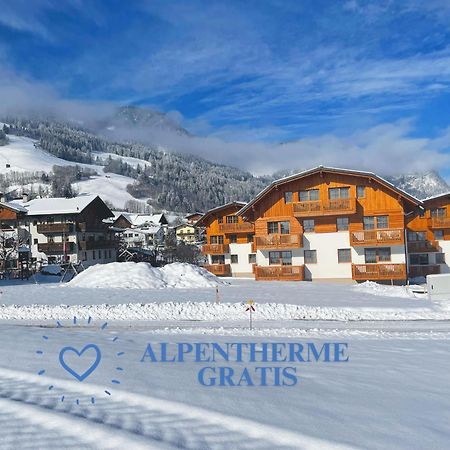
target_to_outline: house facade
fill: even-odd
[[[206,227],[206,244],[202,246],[202,253],[207,257],[207,263],[205,266],[209,271],[217,275],[224,276],[253,277],[253,267],[256,262],[256,256],[254,250],[254,224],[244,221],[242,217],[236,213],[246,204],[240,202],[232,202],[209,211],[196,223],[196,227]]]
[[[437,238],[431,228],[437,226],[436,217],[443,218],[444,212],[435,208],[444,208],[448,197],[433,199],[422,202],[372,173],[359,171],[320,167],[275,181],[239,210],[233,209],[237,222],[247,224],[246,234],[255,234],[246,255],[241,257],[253,262],[252,272],[257,280],[322,280],[363,281],[368,280],[403,283],[409,278],[422,275],[426,269],[415,269],[419,258],[412,252],[424,249],[430,252],[429,263],[441,262],[439,271],[449,270],[445,264],[445,250],[439,251],[430,250],[433,241],[438,240],[446,248],[445,239],[450,230],[438,231]],[[209,242],[204,248],[209,265],[228,264],[227,234],[223,236],[224,247],[212,247],[211,238],[218,234],[217,209],[203,216]],[[418,238],[414,233],[422,227],[430,244],[417,244]],[[226,269],[212,267],[213,274],[223,270],[232,276],[236,273],[231,264]]]
[[[92,195],[83,195],[75,198],[47,198],[28,200],[25,195],[22,200],[15,200],[6,204],[12,208],[21,209],[25,214],[23,218],[21,227],[27,230],[32,257],[39,261],[45,261],[49,263],[82,263],[84,267],[99,263],[106,263],[116,261],[117,246],[114,234],[104,220],[112,216],[112,212],[98,196]]]
[[[175,227],[175,233],[177,242],[182,242],[188,245],[193,245],[199,241],[199,229],[192,224],[188,223],[184,223]]]

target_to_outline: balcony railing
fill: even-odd
[[[404,234],[403,229],[384,229],[380,230],[372,230],[350,231],[350,246],[367,246],[390,245],[399,245],[403,244],[404,240]]]
[[[418,277],[426,277],[427,275],[434,274],[440,274],[440,266],[438,265],[411,265],[409,269],[409,275],[411,278]]]
[[[202,246],[202,253],[205,254],[222,254],[229,253],[229,245],[227,244],[207,244]]]
[[[304,280],[304,265],[300,266],[255,266],[254,272],[256,280],[283,280],[300,281]]]
[[[431,220],[431,228],[450,228],[450,217],[432,217]]]
[[[251,223],[247,222],[244,222],[240,223],[229,223],[219,224],[219,231],[222,233],[252,233],[254,230],[254,225]]]
[[[294,215],[302,217],[309,216],[352,214],[356,213],[356,198],[349,198],[347,199],[334,199],[311,201],[306,201],[293,203],[293,209]]]
[[[430,241],[425,240],[423,241],[408,241],[408,251],[412,253],[435,252],[440,252],[440,248],[438,243],[439,242],[434,240]]]
[[[212,264],[210,265],[205,265],[204,268],[215,275],[220,276],[230,276],[231,274],[231,268],[230,264]]]
[[[73,224],[67,223],[49,223],[45,224],[38,224],[37,227],[37,232],[41,234],[60,233],[68,233],[73,231]]]
[[[256,249],[283,249],[298,248],[302,247],[303,243],[302,234],[271,234],[266,236],[258,236],[254,237]]]
[[[77,224],[77,228],[79,232],[104,232],[108,230],[108,225],[99,223],[93,224],[82,222],[81,222]]]
[[[38,243],[38,250],[39,252],[48,253],[61,253],[65,252],[68,253],[72,253],[74,248],[74,243],[72,242],[58,242],[54,243]]]
[[[406,280],[406,264],[377,263],[375,264],[352,264],[352,274],[354,280]]]
[[[105,249],[115,248],[117,242],[112,240],[94,240],[90,241],[81,241],[79,242],[79,246],[81,250],[86,250]]]

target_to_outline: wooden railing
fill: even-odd
[[[38,224],[37,227],[37,232],[42,234],[53,233],[68,233],[73,231],[73,224],[65,223],[49,223],[45,224]]]
[[[231,274],[231,268],[230,264],[212,264],[210,265],[205,265],[204,268],[215,275],[220,276],[230,276]]]
[[[79,246],[81,250],[87,250],[104,249],[115,248],[116,244],[117,244],[116,241],[110,240],[90,240],[86,241],[81,241],[79,242]]]
[[[258,236],[254,237],[254,242],[257,249],[281,249],[298,248],[302,247],[303,238],[301,234],[272,234],[264,236]]]
[[[408,251],[412,253],[431,252],[439,252],[440,248],[438,243],[439,242],[434,240],[430,241],[425,240],[423,241],[408,241]]]
[[[431,220],[431,228],[450,228],[450,217],[432,217]]]
[[[74,244],[73,242],[57,242],[55,243],[38,243],[38,250],[39,252],[48,253],[60,253],[64,252],[69,253],[73,252]]]
[[[309,216],[332,215],[348,214],[352,214],[356,213],[356,198],[349,198],[347,199],[335,199],[311,201],[306,201],[293,203],[293,211],[295,216],[302,216],[300,217]]]
[[[353,279],[358,280],[406,280],[406,264],[376,263],[378,264],[352,264],[352,273]]]
[[[440,266],[438,265],[411,265],[409,269],[409,275],[411,278],[418,277],[426,277],[427,275],[434,274],[439,274],[440,272]]]
[[[223,233],[250,233],[254,232],[254,224],[253,224],[249,222],[244,222],[240,223],[227,223],[219,224],[219,231]]]
[[[382,229],[378,230],[370,230],[350,231],[350,246],[358,246],[397,245],[401,245],[404,241],[404,233],[403,229]]]
[[[229,244],[207,244],[202,246],[202,253],[205,254],[222,254],[229,253]]]
[[[256,280],[283,280],[300,281],[304,280],[304,265],[300,266],[256,266],[254,271]]]

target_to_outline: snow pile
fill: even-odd
[[[41,273],[45,275],[53,275],[57,276],[62,274],[63,271],[60,265],[56,264],[49,264],[47,265],[42,267],[41,269]]]
[[[217,277],[204,269],[187,263],[173,263],[161,268],[156,268],[146,263],[125,262],[121,263],[100,264],[90,267],[81,273],[67,284],[72,287],[93,288],[112,288],[145,289],[184,288],[198,288],[211,287],[221,284],[227,284]]]
[[[377,296],[389,297],[406,298],[411,298],[415,295],[404,286],[398,286],[384,285],[371,281],[366,281],[366,282],[359,284],[353,286],[353,289],[357,290],[358,292],[365,293]]]

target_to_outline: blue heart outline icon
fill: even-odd
[[[98,366],[100,362],[101,358],[101,352],[98,346],[94,344],[87,344],[80,352],[76,348],[69,346],[62,348],[59,354],[59,361],[61,365],[65,370],[79,381],[81,382],[91,375]],[[64,356],[66,352],[74,352],[77,356],[81,357],[85,351],[90,349],[94,349],[96,353],[96,358],[92,365],[83,373],[79,374],[68,365],[64,360]]]

